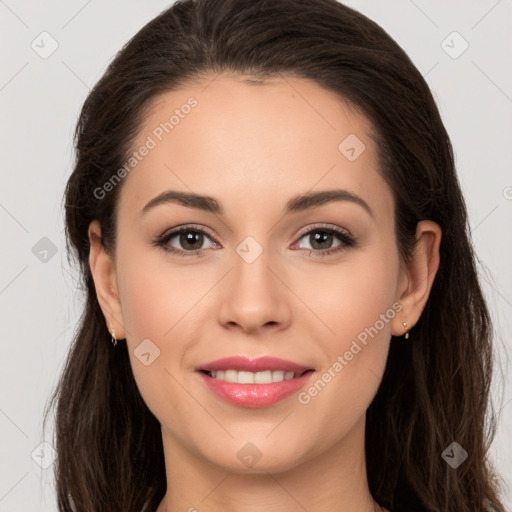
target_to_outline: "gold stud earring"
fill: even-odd
[[[404,337],[406,340],[409,339],[409,330],[407,328],[407,324],[406,322],[402,322],[403,327],[407,330],[406,331],[404,334]]]
[[[110,323],[110,325],[112,329],[111,335],[112,339],[111,341],[114,347],[117,345],[117,340],[115,336],[115,329],[112,328],[112,323]]]

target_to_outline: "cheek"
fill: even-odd
[[[140,241],[135,240],[131,243],[119,243],[119,260],[117,272],[119,277],[124,325],[127,332],[127,338],[131,345],[135,345],[146,338],[154,339],[156,344],[162,344],[165,339],[172,337],[172,333],[181,328],[180,321],[200,296],[200,279],[193,280],[193,275],[187,268],[181,268],[176,264],[171,264],[171,258],[167,259],[165,253],[162,249],[142,245]]]
[[[163,274],[153,267],[143,267],[131,273],[123,295],[123,315],[126,328],[126,342],[134,378],[140,393],[148,408],[160,422],[178,432],[185,421],[181,413],[189,407],[190,397],[184,389],[182,382],[181,364],[187,349],[185,328],[187,319],[186,314],[191,307],[183,297],[186,286],[176,286],[176,280],[169,282],[169,272]]]
[[[172,327],[173,313],[180,302],[180,293],[174,283],[167,282],[163,274],[158,279],[158,273],[142,265],[141,267],[128,272],[128,274],[124,279],[124,286],[121,298],[122,302],[123,318],[127,334],[127,338],[131,345],[135,344],[146,338],[157,340],[161,339],[164,333]]]
[[[315,285],[319,315],[332,331],[322,337],[325,359],[316,379],[299,399],[305,405],[315,410],[315,415],[331,418],[333,432],[349,429],[355,420],[363,415],[377,392],[385,368],[391,333],[391,322],[400,308],[394,301],[398,275],[398,256],[391,245],[383,250],[361,252],[346,265],[340,265],[335,272],[330,271],[319,275],[315,281],[316,285],[321,284],[327,292],[322,300]]]
[[[179,271],[171,272],[168,265],[164,267],[165,259],[158,255],[157,249],[138,247],[136,243],[131,244],[120,240],[118,247],[118,259],[117,272],[121,301],[122,314],[126,335],[126,342],[134,376],[140,391],[149,408],[154,412],[159,408],[157,403],[161,397],[165,401],[163,387],[171,392],[176,391],[173,379],[168,374],[174,375],[181,358],[180,343],[172,342],[172,357],[169,357],[170,348],[169,341],[181,339],[180,330],[185,323],[181,321],[186,314],[194,297],[188,297],[190,288],[185,281],[184,277]]]
[[[366,392],[370,395],[375,391],[385,366],[391,332],[391,321],[398,313],[400,306],[395,302],[395,298],[399,268],[398,254],[394,246],[383,242],[378,249],[362,250],[336,267],[336,271],[331,267],[325,267],[315,274],[314,289],[309,289],[308,300],[317,315],[322,321],[317,330],[325,357],[323,371],[329,369],[337,375],[330,380],[339,383],[328,387],[342,388],[342,396],[358,396]]]
[[[393,245],[383,242],[377,246],[362,249],[348,256],[343,260],[333,265],[318,265],[314,272],[314,279],[311,278],[311,268],[304,267],[302,276],[296,279],[298,295],[302,297],[315,315],[318,332],[323,334],[321,339],[325,340],[325,347],[330,354],[349,348],[351,340],[356,339],[358,335],[376,324],[382,339],[390,334],[390,319],[382,324],[380,315],[394,314],[394,310],[388,311],[393,305],[395,298],[399,268],[398,255]]]

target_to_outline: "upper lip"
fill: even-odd
[[[266,356],[251,359],[244,356],[232,356],[213,361],[200,366],[197,370],[213,371],[235,369],[233,370],[254,372],[267,371],[292,371],[296,373],[307,371],[312,368],[279,358]]]

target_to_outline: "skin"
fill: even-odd
[[[391,190],[379,173],[379,163],[369,121],[332,93],[309,81],[291,77],[270,79],[263,85],[247,85],[240,76],[225,74],[166,93],[154,101],[133,148],[139,148],[156,127],[193,95],[199,103],[124,179],[119,200],[117,245],[114,259],[105,252],[98,238],[101,231],[97,220],[90,224],[90,266],[108,329],[126,341],[136,382],[146,403],[162,425],[168,491],[157,512],[205,510],[212,512],[324,511],[345,510],[364,512],[378,510],[369,493],[364,454],[365,412],[378,389],[385,366],[391,335],[401,335],[416,324],[425,306],[439,263],[440,227],[432,221],[421,221],[416,229],[419,242],[411,260],[401,263],[394,235],[394,202]],[[267,408],[249,409],[228,404],[211,393],[194,371],[200,364],[231,355],[282,357],[315,369],[312,383],[348,350],[358,335],[400,302],[402,308],[307,405],[300,403],[295,395]],[[194,246],[202,249],[202,257],[172,255],[150,241],[172,228],[187,224],[204,228],[208,234]],[[281,214],[286,202],[297,194],[343,188],[361,197],[372,208],[373,216],[355,202],[337,201],[301,212]],[[213,196],[225,210],[223,216],[171,203],[157,206],[143,215],[139,213],[149,200],[168,189]],[[356,245],[330,255],[307,255],[320,249],[312,233],[300,236],[320,224],[342,228],[357,238]],[[135,348],[148,337],[160,350],[160,355],[147,367],[134,355]],[[249,265],[235,249],[249,235],[264,249],[261,255]],[[365,150],[352,162],[337,147],[351,133],[365,143]],[[262,453],[254,467],[246,467],[236,454],[249,441]],[[178,236],[167,243],[185,252]],[[327,249],[344,243],[334,236]]]

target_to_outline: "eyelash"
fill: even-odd
[[[322,250],[300,249],[303,251],[309,251],[308,256],[312,255],[316,256],[331,255],[348,249],[356,246],[357,239],[349,234],[344,230],[331,226],[318,225],[311,228],[301,234],[298,239],[299,241],[307,235],[316,232],[320,232],[335,235],[342,243],[334,248]],[[200,233],[211,239],[212,237],[209,233],[202,229],[191,225],[187,225],[169,232],[164,233],[153,240],[152,245],[162,248],[165,252],[184,257],[198,256],[205,249],[199,249],[191,251],[185,251],[179,250],[167,245],[170,240],[180,234],[186,232]]]

